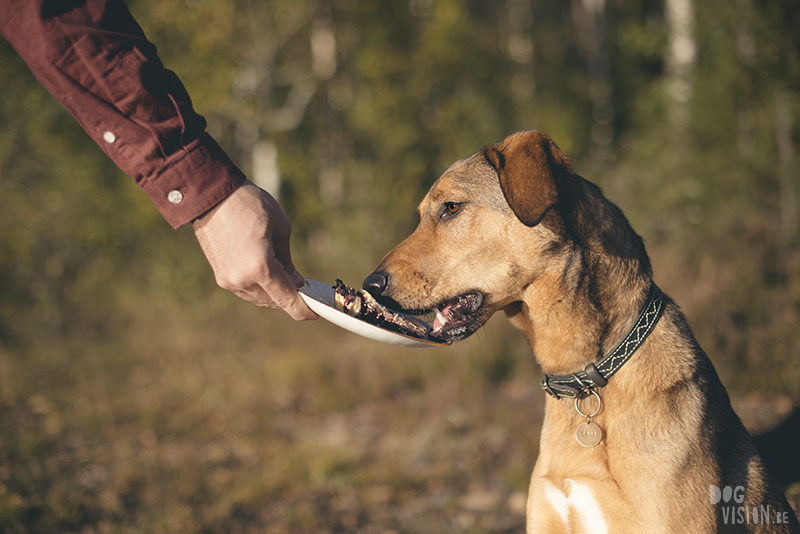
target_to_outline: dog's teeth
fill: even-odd
[[[434,330],[439,330],[444,327],[447,323],[448,320],[447,320],[446,316],[442,314],[438,309],[436,312],[436,319],[434,322]]]

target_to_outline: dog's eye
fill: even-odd
[[[449,218],[455,215],[461,210],[462,204],[455,202],[446,202],[443,207],[442,213],[441,214],[441,218],[446,219],[444,218]]]

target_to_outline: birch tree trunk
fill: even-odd
[[[696,60],[696,45],[694,35],[695,14],[693,0],[665,0],[665,17],[668,29],[668,45],[665,58],[666,93],[670,102],[669,111],[670,118],[678,127],[686,124],[689,118],[688,104],[693,94],[693,89],[691,76]]]
[[[778,151],[781,205],[781,226],[782,236],[786,241],[790,240],[797,234],[797,205],[795,181],[796,177],[796,172],[794,160],[794,150],[791,133],[791,110],[781,89],[774,92],[775,108],[776,139]]]
[[[614,140],[614,120],[616,113],[612,98],[613,94],[613,86],[610,75],[610,71],[606,48],[606,0],[572,0],[572,14],[578,42],[586,56],[589,78],[589,90],[592,107],[592,117],[594,121],[591,132],[592,139],[595,145],[602,147],[609,145]]]

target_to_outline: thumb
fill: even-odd
[[[301,287],[305,285],[305,280],[303,276],[295,269],[292,274],[291,276],[297,287]],[[292,268],[294,268],[293,265]]]
[[[297,270],[293,263],[291,256],[289,232],[282,233],[274,235],[274,251],[275,257],[283,266],[286,273],[290,276],[297,287],[302,287],[305,283],[304,279]]]

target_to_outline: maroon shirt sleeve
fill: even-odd
[[[0,32],[17,51],[46,89],[70,111],[88,133],[124,172],[132,176],[151,198],[166,220],[175,228],[202,215],[238,187],[244,179],[243,174],[205,130],[206,121],[194,111],[188,94],[176,75],[163,67],[156,51],[121,0],[0,0]]]

